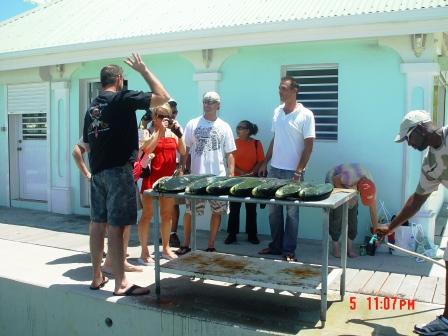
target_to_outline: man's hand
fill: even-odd
[[[134,54],[133,52],[132,57],[128,57],[124,62],[130,66],[132,68],[141,74],[145,73],[147,70],[147,68],[145,64],[138,53],[137,53]]]
[[[266,177],[267,175],[267,162],[264,161],[260,166],[258,170],[258,176],[262,177]]]
[[[393,232],[389,229],[389,225],[382,225],[376,228],[374,234],[375,232],[378,236],[378,239],[381,240],[385,237],[391,234]]]

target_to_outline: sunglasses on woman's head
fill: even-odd
[[[239,130],[243,130],[248,129],[248,127],[242,126],[237,126],[236,129]]]

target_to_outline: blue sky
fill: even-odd
[[[46,2],[43,0],[2,0],[0,3],[0,21],[3,21],[35,7],[40,3]]]

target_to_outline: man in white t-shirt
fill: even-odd
[[[274,135],[270,143],[265,160],[259,169],[259,175],[265,176],[267,172],[267,163],[271,161],[270,177],[285,179],[290,179],[294,181],[303,181],[304,172],[312,151],[315,134],[315,123],[313,113],[296,101],[299,85],[293,77],[286,76],[282,78],[279,87],[280,100],[284,103],[275,108],[272,124],[272,131]],[[261,250],[258,254],[265,254],[282,255],[286,261],[296,261],[295,252],[297,245],[299,210],[297,206],[287,206],[286,220],[284,222],[283,206],[273,205],[269,207],[269,218],[272,241],[267,248]]]
[[[229,124],[225,122],[217,116],[218,111],[220,107],[220,96],[215,92],[207,92],[203,97],[203,115],[188,122],[184,133],[187,150],[191,157],[191,173],[196,175],[199,174],[213,174],[219,176],[234,176],[234,158],[232,153],[236,150],[233,134]],[[213,201],[209,201],[212,212],[210,223],[210,234],[208,244],[207,252],[215,252],[214,244],[221,220],[221,215],[227,212],[227,202]],[[191,228],[191,204],[187,200],[186,205],[186,211],[184,217],[184,240],[183,244],[176,252],[179,256],[191,251],[189,246],[190,242]],[[201,216],[204,212],[205,202],[196,201],[196,214]],[[227,173],[225,162],[227,162]]]

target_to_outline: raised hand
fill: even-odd
[[[178,120],[172,120],[172,123],[170,124],[170,128],[173,133],[178,137],[182,137],[183,133],[183,131],[181,127],[177,121]]]
[[[130,66],[132,68],[138,72],[142,74],[146,71],[147,71],[147,68],[145,64],[142,60],[140,55],[137,53],[133,53],[132,56],[128,57],[124,62]]]

